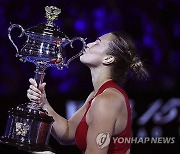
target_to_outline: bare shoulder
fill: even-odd
[[[93,102],[97,102],[92,104],[99,105],[107,105],[112,107],[115,106],[113,107],[118,107],[119,105],[119,108],[122,104],[123,102],[124,104],[125,99],[122,93],[116,89],[114,88],[109,88],[107,89],[102,93],[96,97],[93,101]]]
[[[119,113],[119,111],[123,108],[125,103],[125,99],[122,93],[116,89],[114,88],[107,88],[106,90],[95,98],[92,103],[92,111],[95,112],[103,113],[104,111],[107,115],[107,113],[111,113],[111,112],[115,114],[118,113]]]

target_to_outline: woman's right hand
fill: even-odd
[[[43,104],[47,103],[46,95],[45,91],[45,87],[46,83],[43,83],[39,85],[39,87],[38,89],[37,84],[35,80],[31,78],[30,77],[29,81],[31,85],[30,85],[28,90],[27,91],[27,98],[28,96],[29,100],[40,104],[41,105],[45,105]]]

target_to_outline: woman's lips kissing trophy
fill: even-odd
[[[23,29],[22,25],[13,24],[9,27],[8,32],[8,36],[12,44],[13,44],[17,51],[16,57],[18,57],[20,61],[26,62],[26,61],[34,63],[36,66],[35,75],[35,79],[38,85],[42,83],[45,75],[45,71],[47,67],[56,67],[61,70],[65,67],[68,67],[69,63],[73,60],[81,55],[86,46],[85,39],[77,37],[70,39],[52,22],[57,19],[61,11],[62,10],[54,6],[46,6],[45,8],[47,21],[46,23],[42,23],[36,26],[27,29]],[[16,107],[11,109],[8,113],[8,118],[4,135],[0,138],[0,142],[6,144],[12,145],[17,147],[26,151],[39,151],[50,150],[50,146],[48,144],[51,128],[54,121],[53,117],[49,116],[46,110],[42,109],[41,105],[34,102],[27,102],[29,103],[22,104]],[[18,49],[11,37],[11,29],[18,28],[22,31],[20,36],[21,38],[24,34],[27,38],[26,43],[20,51]],[[65,47],[68,43],[73,49],[73,42],[77,40],[82,41],[82,50],[77,54],[73,56],[67,61],[64,52],[65,54]]]

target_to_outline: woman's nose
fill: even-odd
[[[85,47],[85,49],[89,48],[89,44],[88,43]]]
[[[89,48],[91,48],[93,46],[94,42],[90,42],[92,43],[88,43],[87,46]]]

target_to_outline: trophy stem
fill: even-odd
[[[47,67],[46,62],[44,62],[40,61],[36,63],[36,70],[33,72],[35,73],[34,78],[37,84],[37,87],[39,87],[39,83],[40,85],[43,81],[45,76],[45,70]],[[32,101],[28,103],[27,107],[31,109],[42,111],[46,112],[47,111],[43,110],[41,104],[39,104],[35,102]]]
[[[39,87],[39,83],[40,84],[43,82],[45,74],[46,64],[47,63],[42,62],[41,63],[37,63],[36,68],[35,72],[34,70],[35,74],[34,79],[35,79],[37,83],[37,87]]]

